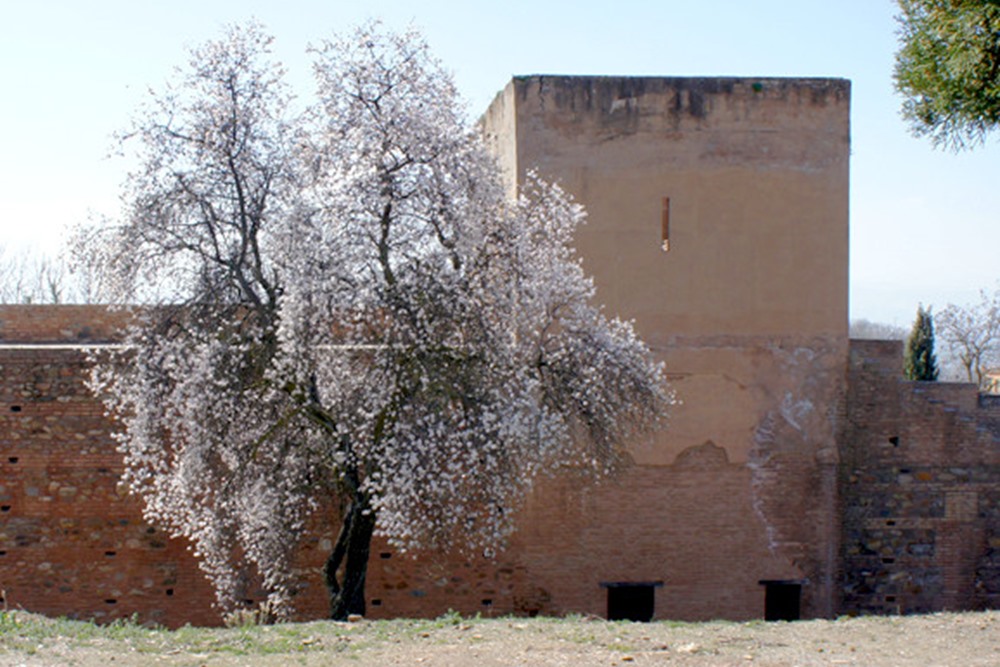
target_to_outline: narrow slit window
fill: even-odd
[[[662,197],[661,224],[661,248],[663,252],[669,252],[670,248],[669,234],[670,212],[670,197]]]

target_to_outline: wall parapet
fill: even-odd
[[[128,311],[104,305],[61,305],[0,305],[0,344],[90,344],[115,342],[129,317]]]

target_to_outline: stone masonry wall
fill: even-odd
[[[128,317],[126,311],[110,311],[102,306],[76,305],[62,305],[55,307],[48,305],[0,305],[0,344],[30,343],[35,344],[47,343],[54,344],[87,344],[111,341]]]
[[[368,590],[369,616],[433,616],[452,608],[468,614],[605,613],[608,582],[656,582],[656,618],[759,618],[764,606],[760,580],[786,578],[787,564],[772,545],[759,539],[773,527],[762,528],[754,469],[729,460],[723,448],[707,441],[662,465],[637,465],[595,486],[564,475],[544,481],[529,499],[511,547],[495,560],[482,554],[399,554],[381,540],[373,544]],[[137,614],[141,620],[169,625],[219,623],[213,593],[183,540],[171,539],[142,519],[140,504],[118,482],[121,464],[101,408],[85,388],[86,354],[65,344],[101,317],[100,311],[53,312],[31,311],[34,330],[22,323],[18,341],[6,336],[0,354],[0,584],[5,604],[50,614],[106,620]],[[1000,607],[1000,405],[968,385],[905,382],[899,375],[899,343],[853,341],[839,469],[841,535],[839,613],[903,613]],[[299,567],[304,587],[298,599],[299,618],[322,618],[327,610],[320,569],[335,536],[329,517],[321,514],[303,539]],[[786,463],[773,471],[788,489],[816,488],[815,473]],[[815,585],[806,581],[804,607],[821,606]],[[0,307],[0,330],[10,331],[11,309]],[[32,344],[32,336],[48,338],[46,346]],[[248,595],[248,605],[259,599],[258,592]]]
[[[88,372],[87,346],[113,341],[126,315],[95,306],[0,306],[0,600],[0,604],[46,614],[106,621],[136,615],[141,621],[175,627],[187,623],[210,625],[221,623],[212,588],[202,573],[185,540],[172,538],[143,520],[141,502],[121,485],[122,460],[111,437],[113,426],[83,382]],[[368,585],[370,617],[438,615],[452,608],[467,613],[539,613],[545,603],[525,581],[525,568],[508,558],[499,563],[484,557],[429,554],[401,555],[378,538],[373,542]],[[328,506],[317,513],[301,540],[296,567],[302,586],[295,599],[298,619],[324,618],[329,607],[321,569],[336,537],[337,507]],[[264,596],[251,585],[244,603],[251,608]]]
[[[842,611],[848,613],[912,613],[997,607],[1000,602],[1000,451],[997,424],[1000,419],[1000,407],[978,397],[974,385],[904,381],[901,374],[901,343],[883,341],[852,341],[849,378],[847,430],[841,447],[842,553]]]
[[[144,621],[175,627],[184,623],[213,624],[220,622],[212,591],[184,540],[172,539],[143,520],[140,501],[130,495],[119,481],[123,463],[110,436],[111,425],[84,383],[88,365],[87,353],[78,346],[110,341],[124,316],[99,307],[77,306],[0,306],[0,581],[4,605],[48,614],[107,621],[136,614]],[[320,586],[313,586],[302,595],[304,612],[322,616],[326,603]],[[324,557],[311,548],[325,536],[316,534],[304,541],[303,568]]]
[[[436,616],[452,608],[466,614],[606,614],[609,582],[655,582],[655,617],[694,620],[716,618],[751,619],[763,615],[764,591],[759,580],[788,578],[789,564],[766,539],[776,527],[762,525],[761,508],[754,505],[756,472],[742,462],[730,461],[723,446],[707,441],[660,465],[635,465],[597,484],[567,473],[543,480],[528,500],[509,548],[500,554],[400,554],[380,539],[373,544],[367,591],[369,617]],[[140,501],[120,486],[121,459],[110,436],[112,426],[84,385],[87,356],[70,342],[95,342],[100,336],[80,337],[80,331],[100,331],[107,313],[100,309],[27,308],[28,318],[19,318],[17,308],[0,307],[0,331],[20,331],[16,336],[6,335],[0,348],[0,585],[8,605],[53,615],[110,620],[135,614],[143,621],[168,625],[220,623],[212,591],[183,540],[171,539],[142,519]],[[336,507],[320,512],[301,541],[298,568],[303,587],[296,600],[300,619],[325,617],[327,602],[320,569],[335,539]],[[780,472],[798,480],[785,486],[795,499],[815,486],[788,459]],[[804,587],[805,608],[817,607],[814,585]],[[248,606],[261,599],[259,590],[247,596]]]
[[[108,620],[137,613],[149,621],[171,625],[185,622],[210,623],[213,594],[183,545],[142,521],[140,506],[120,486],[121,459],[114,448],[102,410],[81,381],[86,361],[82,352],[55,350],[5,350],[0,357],[0,516],[0,581],[6,605],[55,615],[80,616]]]
[[[706,474],[704,484],[720,489],[731,483],[726,473],[741,471],[750,481],[729,499],[702,497],[707,513],[740,529],[714,533],[715,521],[691,514],[683,521],[675,510],[686,498],[655,506],[627,488],[620,503],[660,530],[660,566],[672,579],[683,573],[692,583],[688,603],[671,609],[674,618],[712,612],[695,606],[717,593],[722,580],[755,586],[732,605],[726,617],[752,617],[762,612],[760,579],[802,583],[801,612],[806,617],[831,617],[836,611],[839,532],[837,471],[847,366],[850,82],[833,79],[596,77],[534,75],[514,78],[483,118],[484,131],[514,188],[530,169],[556,182],[586,207],[588,219],[574,243],[608,313],[630,321],[665,366],[680,402],[670,410],[669,423],[649,445],[630,449],[645,474],[676,465],[686,454],[710,443],[725,451],[729,468]],[[738,552],[750,543],[769,555],[755,567],[715,559],[717,553]],[[678,544],[695,545],[701,569],[668,557]],[[590,550],[595,561],[617,557],[607,544]],[[685,474],[670,477],[674,490],[691,479]],[[738,505],[754,518],[735,519]],[[673,602],[665,584],[657,598]]]

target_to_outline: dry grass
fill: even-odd
[[[579,618],[551,619],[464,619],[454,614],[431,620],[364,621],[355,623],[318,622],[219,629],[185,628],[174,631],[146,628],[125,621],[106,626],[46,618],[21,612],[4,612],[0,617],[0,665],[110,667],[122,665],[221,666],[250,665],[424,665],[489,667],[515,665],[587,666],[594,665],[672,665],[689,666],[728,665],[856,665],[861,666],[1000,665],[1000,612],[948,614],[908,617],[878,617],[790,623],[615,623]]]

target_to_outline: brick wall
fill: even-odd
[[[679,466],[636,466],[596,485],[569,475],[545,480],[530,497],[511,544],[495,567],[479,554],[463,560],[446,555],[423,554],[416,560],[394,554],[387,561],[373,558],[369,597],[379,599],[383,606],[372,610],[374,616],[419,616],[439,614],[451,608],[467,613],[563,614],[582,613],[603,616],[607,613],[607,584],[638,582],[660,583],[655,590],[655,618],[666,619],[704,620],[717,618],[750,619],[763,616],[764,592],[759,580],[785,577],[787,563],[769,550],[763,525],[750,503],[752,476],[745,466],[722,462],[696,470]]]
[[[842,610],[851,613],[904,613],[996,607],[1000,601],[1000,452],[997,426],[1000,407],[979,398],[972,384],[906,382],[901,375],[901,343],[852,341],[849,379],[847,428],[841,449],[842,547]]]
[[[87,353],[72,346],[111,341],[125,314],[97,306],[0,306],[0,377],[0,584],[5,604],[52,615],[107,620],[138,614],[141,619],[174,627],[185,623],[214,624],[221,620],[213,606],[214,594],[183,539],[172,539],[143,520],[140,501],[128,494],[119,481],[123,463],[110,436],[111,425],[83,382],[88,368]],[[327,605],[321,587],[311,586],[303,596],[304,612],[321,616]],[[320,532],[306,540],[302,567],[317,570],[323,556],[310,547],[324,538]]]
[[[140,506],[118,484],[122,461],[114,448],[102,410],[81,381],[86,362],[83,353],[64,350],[4,350],[0,359],[0,579],[7,605],[55,615],[82,616],[105,620],[140,613],[144,619],[170,625],[210,622],[212,594],[182,542],[168,539],[162,532],[142,522]]]
[[[83,344],[111,341],[128,317],[126,311],[111,311],[106,306],[84,305],[0,305],[0,344],[32,343],[78,343]]]
[[[758,580],[798,578],[809,564],[788,561],[789,544],[773,545],[773,530],[787,534],[797,514],[771,506],[767,512],[790,525],[766,526],[754,498],[762,498],[756,473],[744,463],[730,462],[724,448],[708,442],[684,451],[670,465],[635,465],[597,484],[568,473],[544,480],[528,499],[510,547],[494,559],[483,554],[400,554],[378,539],[373,546],[368,587],[369,616],[433,616],[454,608],[464,613],[521,614],[582,612],[603,615],[607,610],[607,583],[656,581],[656,618],[757,618],[763,614],[764,591]],[[5,348],[0,349],[0,583],[8,604],[48,614],[105,620],[132,615],[169,626],[219,623],[213,593],[183,541],[172,539],[142,519],[140,503],[120,486],[121,460],[110,437],[111,426],[84,384],[87,356],[66,342],[111,340],[117,316],[94,308],[0,308]],[[317,515],[312,528],[303,536],[298,566],[304,586],[296,601],[300,618],[324,618],[328,606],[320,570],[335,538],[336,510],[331,508]],[[817,469],[811,455],[797,458],[788,453],[779,458],[786,506],[797,506],[815,491]],[[819,605],[807,586],[806,609]],[[772,506],[780,495],[776,489],[762,501]],[[811,545],[790,548],[803,555],[814,551]],[[49,343],[24,349],[18,343]]]
[[[809,450],[767,449],[769,461],[732,462],[725,448],[706,441],[661,465],[635,465],[597,484],[567,473],[543,480],[528,499],[510,547],[494,559],[482,554],[400,554],[378,539],[373,546],[368,589],[369,616],[434,616],[452,608],[468,614],[606,613],[608,582],[655,582],[655,614],[658,619],[760,618],[765,604],[761,580],[803,580],[803,615],[824,615],[824,611],[893,613],[997,606],[1000,602],[1000,455],[995,437],[1000,418],[1000,405],[977,397],[972,386],[904,382],[899,376],[899,344],[853,342],[845,405],[831,407],[825,418],[844,422],[838,462]],[[86,310],[56,314],[34,306],[28,322],[12,327],[9,309],[0,308],[5,344],[46,340],[53,345],[0,350],[0,585],[8,605],[51,614],[107,620],[137,613],[142,619],[167,625],[219,623],[212,592],[183,540],[171,539],[142,519],[139,501],[127,495],[118,482],[122,463],[109,436],[110,426],[83,383],[87,363],[84,353],[56,343],[76,339],[89,326],[91,340],[109,339]],[[335,538],[336,510],[321,512],[303,539],[298,566],[305,586],[298,599],[299,618],[324,618],[328,606],[320,569]],[[838,595],[831,601],[810,575],[820,570],[813,561],[824,548],[816,539],[839,551]],[[840,510],[833,512],[814,499],[838,497],[824,488],[839,479]],[[840,540],[825,538],[827,515],[840,518]],[[776,429],[770,439],[785,439]]]

